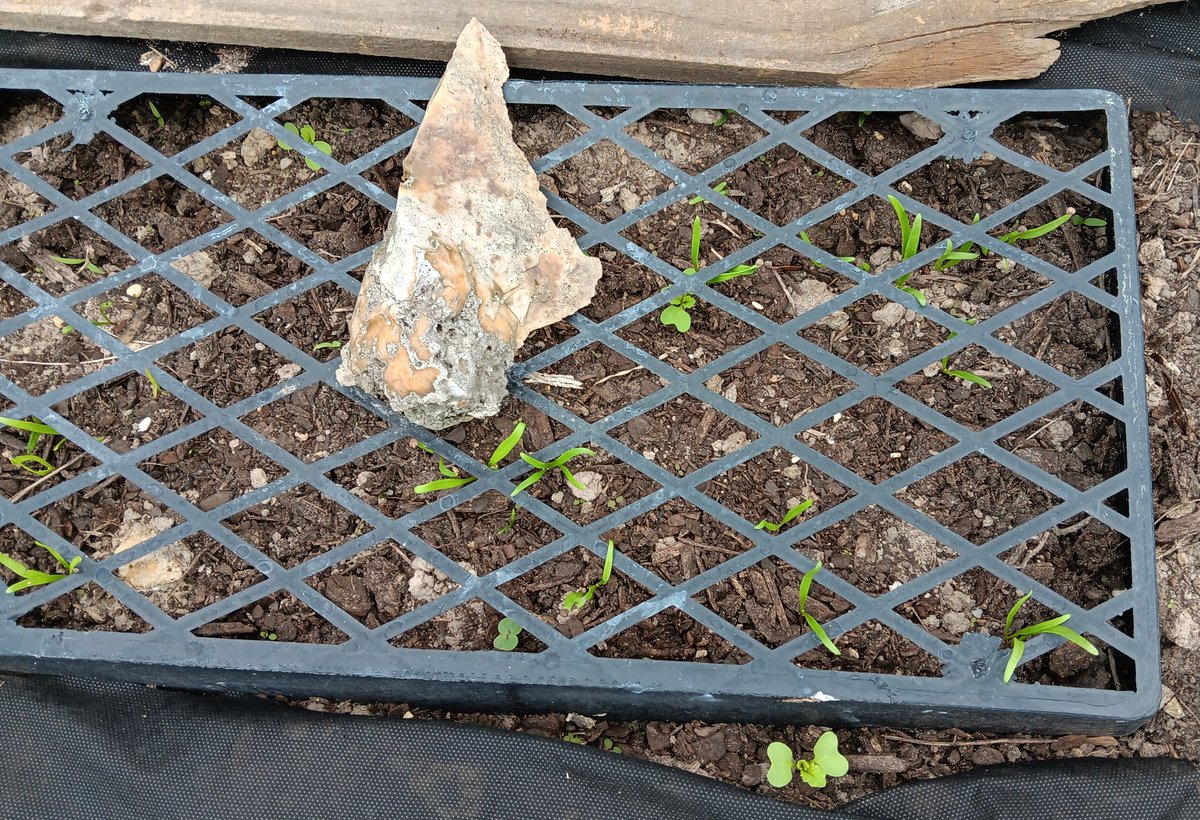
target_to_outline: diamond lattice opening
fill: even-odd
[[[390,214],[384,207],[346,183],[340,183],[334,187],[306,199],[272,218],[273,224],[289,236],[327,260],[335,262],[378,243],[382,238]]]
[[[375,628],[391,621],[458,588],[434,567],[389,539],[374,547],[356,554],[306,579],[306,583],[368,628]]]
[[[717,459],[734,452],[757,438],[753,432],[712,407],[687,394],[669,400],[662,405],[629,421],[610,434],[634,450],[654,453],[654,461],[675,475],[685,476]]]
[[[716,613],[754,639],[773,649],[808,633],[809,629],[799,611],[798,592],[803,573],[791,564],[773,557],[764,559],[742,571],[711,586],[695,596],[694,600]],[[821,584],[819,576],[811,585],[807,602],[807,611],[823,624],[851,610],[851,604]]]
[[[534,162],[587,132],[588,127],[556,106],[531,104],[516,104],[508,103],[507,109],[512,125],[513,139],[529,161]]]
[[[223,408],[238,403],[299,373],[299,365],[289,362],[267,346],[239,328],[233,327],[217,332],[162,358],[158,364],[200,395]],[[237,361],[236,371],[219,366],[222,361]]]
[[[965,224],[971,224],[977,213],[983,219],[1041,187],[1045,180],[991,155],[985,155],[968,163],[956,158],[938,158],[907,175],[896,186],[898,190],[923,204]]]
[[[698,257],[701,266],[697,276],[714,276],[727,266],[720,264],[723,259],[754,241],[756,232],[735,218],[707,202],[692,204],[692,200],[680,200],[644,218],[620,232],[623,236],[682,271],[691,266],[691,252],[695,218],[700,218],[701,230]],[[712,271],[705,271],[710,266],[714,266]]]
[[[340,451],[387,429],[388,424],[325,383],[316,383],[290,393],[244,416],[243,421],[306,463],[311,463]]]
[[[119,272],[134,264],[130,256],[75,219],[70,218],[29,234],[0,248],[0,261],[51,295],[60,296]]]
[[[40,606],[18,619],[18,624],[25,628],[55,629],[88,632],[145,633],[152,628],[145,620],[131,611],[109,592],[94,582],[89,582]]]
[[[782,531],[798,524],[806,518],[829,509],[853,496],[852,491],[784,449],[776,447],[749,460],[701,485],[700,490],[754,524],[764,520],[777,523],[790,510],[810,498],[813,502],[807,513],[784,526]]]
[[[624,132],[662,157],[668,158],[681,169],[693,173],[700,172],[766,136],[766,132],[735,112],[703,109],[664,109],[657,110],[626,127]]]
[[[220,619],[191,630],[195,636],[231,639],[335,645],[348,641],[348,636],[319,615],[310,607],[288,592],[279,590]]]
[[[552,542],[562,535],[559,531],[542,520],[531,511],[523,509],[517,501],[494,491],[488,491],[413,528],[415,534],[475,575],[486,575]]]
[[[759,267],[754,275],[743,276],[714,285],[716,290],[751,308],[774,322],[782,324],[819,307],[854,285],[852,281],[832,270],[787,247],[777,246],[753,260]]]
[[[439,470],[439,457],[421,450],[416,439],[404,437],[327,472],[326,477],[391,518],[400,518],[438,499],[444,492],[415,493],[415,487],[443,478]],[[465,477],[465,471],[457,470],[459,475]]]
[[[320,361],[328,361],[337,357],[343,340],[349,337],[349,318],[355,303],[355,296],[337,284],[326,282],[256,316],[257,321],[302,351]]]
[[[223,600],[265,579],[263,574],[206,534],[197,533],[167,545],[117,568],[114,573],[132,588],[144,595],[162,611],[173,618],[180,618]]]
[[[777,225],[786,225],[850,192],[854,188],[852,183],[795,150],[792,146],[784,144],[775,147],[732,171],[723,181],[727,183],[728,193],[737,203]]]
[[[946,340],[949,330],[897,302],[892,301],[879,294],[871,294],[832,314],[826,318],[799,331],[800,337],[827,350],[853,365],[874,375],[880,375]]]
[[[481,600],[475,599],[438,615],[393,639],[389,642],[398,648],[429,649],[447,651],[495,651],[494,641],[498,634],[498,624],[506,616]],[[522,653],[538,653],[546,650],[546,645],[525,629],[518,636],[517,646],[508,651]]]
[[[877,506],[873,505],[803,540],[796,547],[810,558],[822,561],[826,568],[863,591],[873,595],[882,595],[957,557],[953,551],[926,533]]]
[[[254,299],[264,296],[279,288],[296,283],[312,273],[312,269],[254,231],[244,230],[203,249],[172,261],[173,267],[234,306],[239,307]]]
[[[0,233],[31,220],[42,216],[52,210],[49,202],[25,184],[7,172],[0,171]]]
[[[990,232],[992,236],[1006,241],[1023,251],[1034,255],[1068,272],[1074,272],[1104,257],[1113,249],[1109,236],[1109,227],[1112,223],[1112,211],[1073,191],[1065,191],[1051,197]],[[1048,224],[1067,215],[1072,216],[1057,228],[1036,238],[1027,239],[1012,236],[1014,232],[1028,231]]]
[[[42,493],[95,467],[99,462],[83,451],[73,441],[57,436],[37,435],[0,425],[0,493],[15,503],[35,493]],[[42,422],[30,415],[18,420],[36,423]],[[5,409],[5,417],[17,415]],[[23,458],[31,455],[37,458]]]
[[[105,132],[99,132],[87,143],[78,142],[73,145],[74,135],[70,133],[61,134],[41,145],[15,155],[16,160],[69,198],[79,200],[89,196],[149,167],[146,161]],[[20,194],[29,190],[17,183],[10,193]],[[0,174],[0,188],[6,178]]]
[[[705,383],[708,388],[735,402],[776,426],[786,425],[853,389],[854,384],[787,345],[777,343],[732,367]]]
[[[559,470],[547,471],[541,480],[525,491],[581,525],[587,525],[659,489],[659,484],[591,441],[586,446],[595,453],[591,456],[583,455],[571,461],[568,466],[577,484],[569,482]],[[523,496],[519,495],[515,498],[519,504]],[[526,472],[520,477],[525,478],[530,472]]]
[[[233,516],[223,522],[227,528],[286,568],[291,569],[343,544],[348,540],[370,532],[372,528],[364,521],[308,484],[303,484]]]
[[[915,466],[953,444],[955,440],[933,426],[879,397],[871,397],[835,415],[797,436],[801,441],[872,482],[878,483]]]
[[[868,174],[877,175],[935,145],[938,126],[917,112],[863,112],[857,113],[845,111],[831,116],[802,132],[803,136],[815,145],[848,164]],[[933,126],[937,131],[930,130],[925,123]],[[906,118],[913,126],[905,125]]]
[[[382,100],[362,99],[336,99],[310,98],[274,118],[282,125],[293,123],[299,132],[307,125],[314,130],[314,140],[324,142],[330,146],[332,157],[344,165],[402,135],[417,125],[413,120]],[[294,158],[297,164],[305,165],[299,154],[284,154]],[[302,141],[297,136],[289,145]]]
[[[667,308],[656,310],[618,331],[617,335],[635,344],[655,357],[686,373],[706,366],[725,354],[758,337],[760,332],[701,298],[693,296],[691,308],[684,306],[690,320],[690,329],[680,333],[677,324],[667,324],[664,319]]]
[[[584,547],[575,547],[499,587],[499,591],[568,637],[574,637],[622,612],[647,600],[651,597],[644,588],[614,566],[607,584],[598,588],[589,601],[570,611],[564,607],[564,598],[570,593],[585,590],[600,581],[604,560]]]
[[[981,545],[1046,512],[1058,503],[1058,499],[1047,491],[986,456],[974,454],[953,463],[897,493],[898,498],[974,544]]]
[[[141,350],[167,340],[180,331],[188,329],[211,319],[215,314],[157,274],[149,274],[75,305],[74,309],[94,325],[102,328],[136,350]]]
[[[997,338],[1077,379],[1082,378],[1110,362],[1118,352],[1111,332],[1116,325],[1112,311],[1077,292],[1068,292],[1048,304],[1029,313],[993,334]]]
[[[240,118],[223,105],[206,96],[148,93],[139,95],[121,104],[112,114],[112,120],[166,156],[172,156],[238,122]]]
[[[672,186],[669,179],[611,141],[603,140],[542,173],[538,177],[542,187],[601,223],[615,219],[667,191]]]
[[[557,384],[538,383],[531,385],[548,398],[587,421],[596,421],[658,390],[664,384],[660,379],[600,342],[594,342],[539,371],[545,376],[561,377]]]
[[[1027,576],[1081,607],[1089,609],[1108,600],[1118,593],[1132,587],[1132,568],[1129,538],[1089,515],[1079,514],[1030,538],[1001,555],[1002,560],[1015,567]]]
[[[923,677],[941,677],[941,663],[933,656],[890,628],[877,621],[869,621],[836,638],[835,642],[843,654],[835,656],[822,646],[811,649],[793,660],[794,664],[803,668],[847,672],[862,672]]]
[[[589,653],[598,657],[731,664],[747,664],[751,657],[680,609],[670,607],[590,647]]]
[[[38,520],[86,554],[99,560],[132,548],[182,522],[183,518],[124,477],[113,476],[44,507],[34,515]]]
[[[253,488],[262,486],[284,475],[284,470],[260,452],[235,437],[223,428],[216,428],[142,461],[138,466],[148,475],[163,483],[203,510],[211,510]]]
[[[1079,490],[1086,490],[1116,475],[1125,468],[1124,445],[1126,438],[1125,424],[1087,402],[1077,400],[1035,421],[999,440],[1001,446],[1037,467],[1059,478]]]
[[[1083,112],[1056,112],[1048,116],[1044,113],[1021,114],[1006,120],[994,129],[993,138],[1002,145],[1060,171],[1069,171],[1103,151],[1107,142],[1105,111],[1096,110]]]
[[[36,396],[58,388],[100,369],[113,360],[109,353],[78,332],[58,316],[51,316],[23,326],[0,338],[0,373],[31,394]]]
[[[161,253],[209,232],[230,221],[231,217],[173,178],[164,175],[156,178],[93,209],[94,214],[137,241],[140,245],[153,253]]]
[[[603,538],[612,540],[624,554],[671,583],[679,584],[751,548],[751,541],[692,504],[679,498],[673,498],[662,505],[608,531]]]

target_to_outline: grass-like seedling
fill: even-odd
[[[327,156],[332,155],[332,147],[328,142],[317,139],[315,129],[310,125],[297,126],[293,121],[284,124],[285,129]],[[311,158],[305,157],[304,162],[314,172],[322,170],[320,164]],[[288,153],[292,150],[291,146],[282,140],[276,140],[282,150]]]
[[[789,523],[807,511],[814,504],[814,499],[809,498],[802,501],[789,509],[778,523],[773,523],[766,519],[761,520],[756,524],[755,529],[760,530],[764,529],[772,533],[776,533]]]
[[[153,399],[157,399],[162,391],[162,390],[157,380],[149,368],[144,368],[144,374],[151,386],[152,396]]]
[[[1039,635],[1046,634],[1058,635],[1083,649],[1092,655],[1098,655],[1098,649],[1080,634],[1062,625],[1071,618],[1070,614],[1061,615],[1048,620],[1013,630],[1014,619],[1024,604],[1032,597],[1033,593],[1029,592],[1017,601],[1006,616],[1003,640],[1003,645],[1011,645],[1010,655],[1004,671],[1003,682],[1009,683],[1023,655],[1026,641]]]
[[[1090,217],[1085,218],[1075,214],[1071,219],[1071,224],[1075,226],[1097,228],[1104,227],[1108,224],[1106,220],[1100,218]]]
[[[607,552],[602,571],[600,580],[582,590],[573,590],[565,595],[562,602],[562,607],[568,614],[581,608],[594,597],[597,590],[609,583],[615,551],[613,543],[610,539],[607,543]]]
[[[92,273],[101,276],[106,276],[105,271],[87,258],[79,258],[55,256],[51,255],[51,259],[69,267],[74,267],[80,270],[87,270]]]
[[[722,113],[713,123],[713,127],[721,127],[726,124],[734,113],[733,109],[725,109]]]
[[[853,264],[862,270],[869,273],[871,269],[869,262],[857,263],[854,257],[850,256],[839,256],[838,259],[849,264]],[[807,244],[813,245],[806,231],[800,231],[799,236],[801,240]],[[815,267],[820,268],[824,268],[823,264],[815,260],[810,260]]]
[[[949,362],[950,354],[948,354],[941,359],[940,366],[942,374],[953,377],[956,377],[968,382],[975,384],[985,389],[992,389],[993,385],[984,377],[967,370],[953,369],[949,368]],[[958,334],[954,331],[950,331],[947,337],[947,341],[953,340]],[[976,324],[977,320],[973,318],[965,320],[965,324],[972,325]]]
[[[795,771],[799,771],[803,781],[813,788],[823,788],[827,783],[827,777],[843,777],[849,770],[848,760],[838,750],[838,742],[836,734],[831,731],[826,731],[819,738],[813,748],[813,756],[811,760],[796,760],[790,747],[780,742],[773,742],[768,746],[767,754],[770,765],[767,775],[768,783],[777,788],[784,788],[792,782]]]
[[[913,257],[919,252],[919,248],[923,218],[921,214],[916,214],[910,219],[906,210],[896,197],[888,195],[888,200],[896,213],[900,229],[901,241],[901,261],[905,261]],[[906,284],[914,272],[910,271],[894,281],[895,286],[914,297],[923,308],[929,301],[922,290]]]
[[[711,187],[713,191],[720,195],[725,196],[728,194],[728,182],[722,181]],[[703,194],[697,194],[687,200],[689,205],[698,205],[705,201]]]
[[[165,128],[165,120],[152,100],[147,102],[149,109],[159,128]]]
[[[29,434],[26,446],[26,452],[10,458],[10,463],[38,477],[47,475],[57,469],[49,461],[33,452],[43,436],[56,437],[60,435],[55,429],[36,420],[29,421],[0,417],[0,425],[24,432]]]
[[[588,489],[578,481],[566,465],[573,459],[583,455],[594,456],[595,452],[585,447],[572,448],[549,462],[540,461],[526,453],[521,453],[520,458],[535,468],[535,471],[525,478],[513,491],[509,497],[513,497],[537,483],[549,472],[558,470],[569,483],[581,490]]]
[[[448,465],[440,455],[438,461],[438,469],[443,478],[415,486],[414,493],[421,494],[456,489],[468,485],[477,479],[473,476],[463,476],[453,466]],[[524,422],[518,421],[510,435],[499,443],[488,460],[488,467],[495,470],[503,459],[508,456],[520,441],[523,436],[526,426]],[[426,452],[434,454],[433,450],[419,441],[418,446]]]
[[[1001,241],[1007,244],[1014,245],[1019,241],[1025,241],[1039,238],[1060,228],[1075,216],[1074,208],[1068,208],[1064,214],[1037,227],[1026,229],[1021,228],[1007,233],[1000,237]]]
[[[35,541],[36,545],[50,553],[56,561],[65,571],[60,573],[47,573],[32,569],[28,567],[20,561],[0,551],[0,563],[19,577],[19,580],[9,585],[6,589],[6,593],[11,594],[36,586],[50,584],[76,572],[82,558],[78,556],[68,561],[55,549],[41,542]]]
[[[981,255],[973,250],[975,245],[974,241],[969,241],[954,249],[951,240],[947,239],[944,252],[934,264],[935,271],[943,271],[964,261],[970,261],[979,259]],[[973,217],[972,224],[978,223],[981,215],[977,213]]]
[[[841,656],[841,651],[829,637],[823,626],[807,610],[807,603],[813,580],[816,575],[822,568],[822,562],[817,562],[815,566],[803,575],[798,589],[799,611],[808,626],[830,653],[836,656]]]
[[[497,625],[497,635],[493,641],[493,645],[497,650],[504,651],[511,651],[517,647],[519,634],[523,631],[522,627],[510,618],[505,617]]]
[[[670,301],[660,313],[660,320],[662,324],[675,327],[681,333],[689,331],[692,323],[690,311],[697,304],[693,294],[686,293]],[[700,268],[700,253],[702,226],[701,217],[695,216],[692,226],[690,257],[691,266],[685,269],[683,273],[690,276],[696,274]],[[757,272],[758,266],[741,264],[710,278],[705,282],[710,285],[715,285]]]
[[[338,340],[334,340],[330,341],[317,342],[312,348],[313,352],[329,349],[336,350],[342,348],[342,342]]]

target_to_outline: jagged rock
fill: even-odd
[[[568,233],[551,222],[533,170],[515,142],[501,90],[509,72],[500,46],[477,20],[465,27],[404,163],[407,178],[398,191],[396,208],[382,243],[368,267],[350,325],[350,340],[343,348],[338,381],[382,396],[412,421],[434,430],[497,413],[507,390],[506,372],[528,333],[572,314],[592,300],[601,270],[599,260],[585,256]]]

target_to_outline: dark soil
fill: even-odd
[[[815,645],[794,603],[799,577],[812,560],[869,595],[879,595],[955,557],[956,551],[873,506],[798,542],[785,560],[762,561],[703,590],[694,600],[769,647],[795,642],[799,667],[936,677],[939,662],[885,625],[872,621],[835,636],[841,657]],[[880,375],[946,340],[947,329],[876,294],[821,318],[821,306],[854,282],[788,248],[759,254],[760,271],[716,288],[775,323],[818,310],[800,336],[870,374]],[[392,639],[399,647],[489,651],[502,613],[478,599],[439,612],[437,600],[456,584],[396,542],[386,541],[305,577],[313,589],[371,629],[427,605],[438,614]],[[1059,499],[979,454],[909,484],[897,497],[974,544],[984,544],[1058,504]],[[953,437],[878,398],[801,428],[797,439],[871,482],[886,480],[953,444]],[[1076,516],[1007,551],[1001,558],[1080,606],[1094,607],[1132,582],[1128,543],[1092,518]],[[808,730],[601,722],[579,730],[589,742],[604,737],[651,758],[666,757],[754,789],[762,786],[761,749],[772,739],[812,745]],[[412,527],[426,544],[481,577],[555,542],[564,534],[500,493],[486,492]],[[568,636],[580,635],[649,598],[648,592],[619,569],[583,608],[568,614],[562,597],[600,581],[604,544],[550,546],[554,558],[499,587],[513,602]],[[623,556],[674,584],[741,554],[749,542],[686,501],[673,499],[606,532]],[[285,567],[298,567],[372,528],[318,489],[304,484],[223,521],[234,536]],[[787,346],[776,345],[711,377],[706,386],[776,426],[788,425],[851,390],[854,383]],[[1076,402],[999,439],[999,445],[1078,488],[1092,487],[1120,469],[1121,426],[1090,403]],[[928,368],[899,381],[901,391],[970,429],[983,429],[1053,392],[1017,365],[973,345],[950,355],[949,366],[987,377],[990,391]],[[674,475],[685,476],[755,440],[753,432],[686,395],[611,429],[613,437]],[[816,502],[801,522],[854,496],[854,491],[777,447],[707,481],[700,489],[750,523],[778,519],[803,498]],[[242,419],[303,461],[314,462],[388,429],[387,424],[325,384],[291,393]],[[213,509],[285,471],[220,427],[138,465],[202,509]],[[218,406],[230,406],[303,372],[241,330],[225,330],[158,359],[160,365]],[[173,516],[124,478],[110,479],[37,511],[38,520],[91,555],[106,557],[149,536],[131,525],[171,526]],[[59,412],[119,452],[139,447],[200,415],[131,372],[59,403]],[[1111,359],[1107,309],[1072,294],[996,331],[996,337],[1078,379]],[[669,181],[608,141],[541,174],[545,185],[597,221],[611,221],[669,189]],[[725,178],[730,200],[783,225],[850,190],[847,182],[784,147],[735,167]],[[309,266],[259,235],[243,231],[173,264],[235,308],[309,275]],[[123,269],[133,260],[72,220],[0,248],[0,260],[56,296]],[[594,343],[539,370],[576,380],[580,387],[530,385],[571,413],[594,423],[660,389],[661,380],[604,344]],[[342,259],[380,240],[388,213],[366,193],[342,184],[281,210],[270,223],[330,262]],[[212,230],[229,217],[174,181],[161,178],[92,211],[156,254]],[[994,157],[968,164],[940,160],[899,183],[906,194],[964,222],[993,213],[1036,188],[1037,180]],[[437,458],[405,437],[325,472],[330,480],[393,519],[438,500],[414,488],[441,477]],[[577,524],[590,524],[659,488],[656,482],[599,445],[569,465],[583,491],[551,471],[528,492]],[[991,256],[938,271],[927,265],[908,281],[940,308],[965,319],[992,317],[1046,286],[1046,279]],[[124,342],[148,348],[214,315],[153,274],[135,299],[122,285],[76,309]],[[615,334],[671,367],[691,373],[757,337],[761,331],[702,301],[687,335],[661,324],[656,311],[634,316]],[[0,339],[0,372],[38,395],[99,368],[106,352],[46,318]],[[1018,591],[975,569],[898,607],[898,614],[950,644],[968,630],[996,634]],[[143,593],[173,618],[197,611],[263,579],[257,569],[205,535],[163,548],[180,562],[181,578]],[[756,239],[754,230],[715,206],[679,201],[622,234],[675,267],[687,267],[692,218],[702,218],[702,266],[713,265]],[[750,658],[679,609],[670,608],[589,648],[595,656],[741,664]],[[251,209],[323,174],[277,146],[249,167],[236,141],[189,163],[189,170]],[[664,111],[626,129],[688,172],[705,168],[760,138],[759,128],[735,116],[719,129]],[[929,146],[887,114],[829,119],[805,133],[807,139],[856,168],[876,174]],[[196,629],[198,636],[340,644],[347,636],[288,593],[276,593]],[[383,104],[315,100],[279,120],[312,125],[342,163],[401,135],[411,123]],[[814,247],[869,264],[875,276],[899,259],[897,219],[886,201],[870,197],[807,229]],[[261,325],[320,361],[338,354],[319,343],[344,339],[352,296],[328,281],[255,315]],[[67,196],[86,197],[139,170],[139,160],[112,139],[68,150],[48,143],[17,158]],[[237,119],[218,104],[155,97],[161,127],[143,98],[124,105],[117,120],[136,137],[171,156]],[[439,438],[478,463],[477,471],[519,420],[528,425],[521,450],[550,456],[568,429],[515,398],[494,418],[443,431]],[[22,616],[22,626],[137,631],[147,626],[100,589],[83,587]],[[1030,661],[1020,672],[1023,681],[1097,688],[1127,687],[1127,662],[1103,646],[1096,660],[1067,647]],[[1003,126],[1004,144],[1064,169],[1103,148],[1099,124]],[[657,294],[666,282],[613,248],[598,246],[605,278],[585,317],[601,322]],[[21,431],[3,430],[0,491],[10,498],[49,487],[93,465],[74,445],[41,441],[34,450],[61,469],[44,481],[7,462],[27,445]],[[1072,273],[1108,252],[1107,230],[1071,225],[1018,246]],[[930,764],[917,766],[916,749],[857,732],[846,742],[863,757],[890,755],[908,772],[930,775],[968,766],[974,758],[941,748]],[[517,111],[516,133],[532,157],[565,143],[585,129],[561,112]],[[1103,209],[1076,195],[1059,195],[994,233],[1038,225],[1066,211],[1109,220]],[[12,525],[0,530],[0,550],[49,572],[54,560]],[[827,623],[853,608],[817,581],[809,600],[809,612]],[[560,736],[570,729],[561,716],[482,720]],[[576,333],[564,322],[532,335],[521,356],[533,356]],[[401,152],[362,176],[390,194],[398,177]],[[45,203],[0,204],[0,230],[21,223]],[[0,291],[3,317],[28,309],[29,302],[7,287]],[[859,790],[894,783],[894,774],[858,775]],[[546,647],[525,631],[515,652],[539,652]],[[836,799],[797,787],[787,793],[820,804]],[[944,241],[946,233],[927,223],[921,247]],[[85,259],[100,269],[54,262],[51,256]],[[1050,616],[1032,601],[1023,616]]]

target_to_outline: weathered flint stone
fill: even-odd
[[[507,391],[506,372],[529,333],[568,316],[591,301],[601,273],[600,262],[583,254],[567,231],[553,226],[532,168],[512,139],[512,129],[501,91],[509,72],[499,43],[474,19],[465,27],[404,163],[407,178],[398,191],[396,208],[381,246],[370,262],[350,325],[350,341],[344,346],[337,380],[382,396],[414,422],[436,431],[466,420],[496,414]]]

